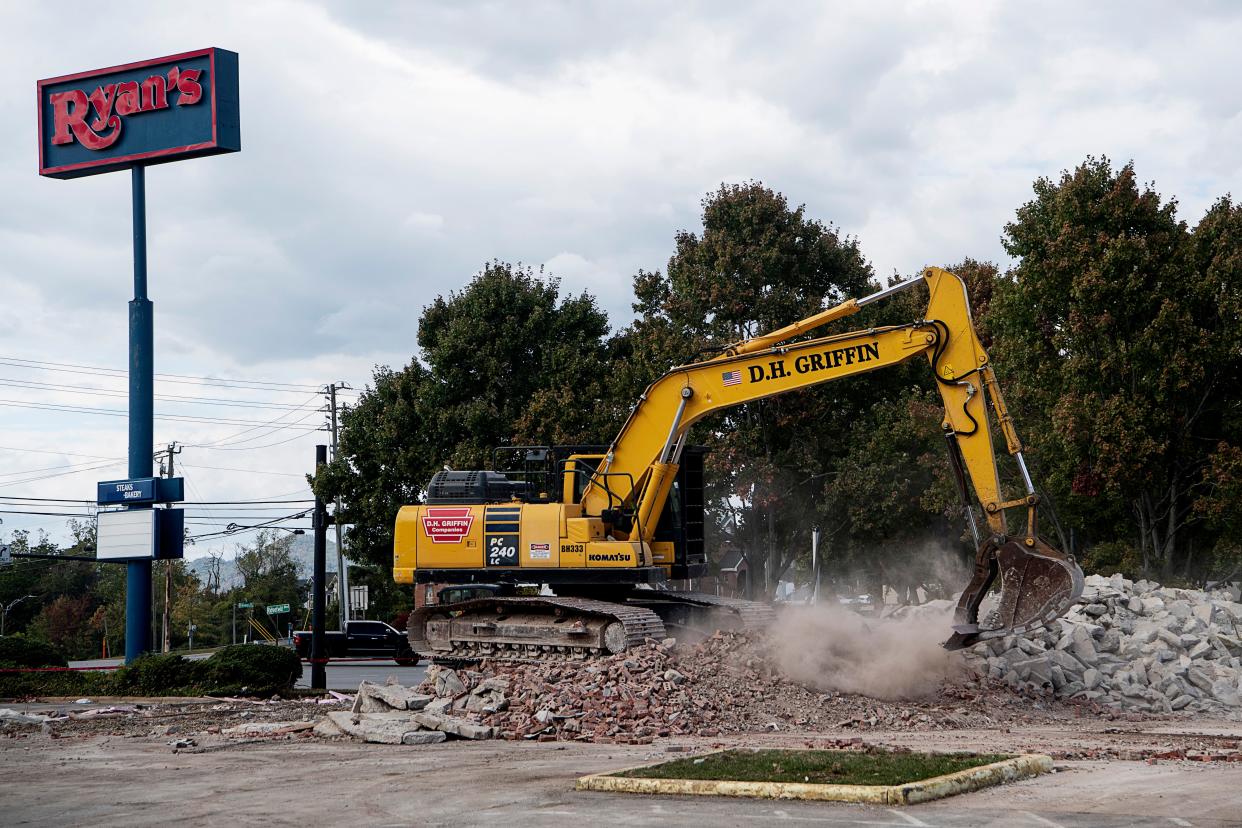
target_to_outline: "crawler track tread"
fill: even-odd
[[[499,605],[545,612],[550,615],[558,609],[583,616],[604,617],[622,624],[626,634],[626,650],[638,646],[650,639],[658,641],[666,637],[664,623],[657,614],[646,608],[622,603],[575,597],[540,596],[536,597],[504,597],[476,599],[451,605],[454,611],[468,612],[493,609]],[[501,650],[483,655],[467,651],[460,647],[458,642],[448,642],[449,649],[433,647],[423,634],[423,619],[444,611],[444,606],[434,605],[416,610],[410,615],[408,633],[411,648],[418,653],[437,660],[481,661],[484,657],[492,660],[528,662],[568,660],[583,655],[576,651],[570,652],[554,649],[542,652],[532,659],[527,648],[511,653]]]

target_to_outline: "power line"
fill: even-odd
[[[64,476],[72,475],[84,472],[108,468],[124,464],[124,460],[117,461],[83,468],[75,468],[74,470],[59,472],[46,475],[24,478],[0,483],[0,487],[3,487],[33,482]]]
[[[165,373],[155,373],[155,378],[170,382],[244,388],[251,387],[255,390],[268,390],[292,393],[318,390],[318,386],[262,380],[249,380],[233,378],[196,376]],[[128,375],[128,370],[72,363],[66,363],[36,360],[14,357],[0,356],[0,363],[25,368],[38,368],[44,370],[57,370],[69,373],[83,373],[91,375],[118,376],[124,377]]]
[[[87,458],[95,460],[106,460],[120,462],[125,460],[125,458],[76,453],[65,451],[36,449],[21,447],[0,446],[0,451],[7,451],[46,454],[61,456]],[[180,466],[185,467],[240,472],[245,473],[304,478],[304,473],[283,472],[268,470],[194,464],[182,462]],[[33,470],[28,470],[17,474],[26,473]],[[65,468],[61,466],[52,468]]]
[[[306,475],[303,473],[281,472],[255,469],[247,469],[241,468],[212,466],[197,464],[192,464],[181,462],[180,466],[201,469],[208,469],[270,475],[287,476],[302,478]]]
[[[89,458],[101,460],[120,460],[125,458],[117,458],[76,453],[57,450],[46,450],[18,447],[0,446],[0,451],[8,451],[49,454],[64,456]]]
[[[271,504],[276,505],[314,503],[313,499],[282,500],[272,500],[257,499],[253,500],[219,501],[185,501],[179,502],[185,506],[212,505],[223,505],[234,506]],[[0,502],[21,501],[49,502],[90,505],[96,505],[97,501],[84,499],[51,498],[27,496],[8,496],[0,495]]]
[[[239,451],[258,450],[283,445],[297,439],[301,439],[320,429],[316,429],[312,431],[297,435],[281,441],[257,446],[216,446],[210,445],[190,446],[188,447],[201,448],[208,450],[233,451]]]
[[[280,518],[276,518],[266,522],[246,527],[242,527],[231,532],[227,528],[219,532],[202,534],[195,536],[189,536],[188,540],[194,540],[226,535],[235,534],[242,531],[250,531],[273,527],[282,522],[295,519],[302,518],[311,513],[314,509],[307,509]]]
[[[292,412],[280,415],[269,421],[257,424],[227,437],[204,444],[191,444],[190,447],[196,447],[205,448],[229,444],[250,442],[256,439],[261,439],[282,430],[297,427],[320,409],[311,409],[311,410],[299,419],[288,423],[281,422],[285,417],[289,416]],[[235,439],[250,432],[261,430],[265,428],[269,429],[267,433],[240,440]],[[319,430],[319,427],[301,427],[305,429]],[[316,398],[319,394],[313,394],[306,402]]]
[[[281,403],[169,394],[155,394],[154,400],[184,404],[197,404],[228,407],[285,410],[302,410],[306,406]],[[128,392],[123,390],[80,385],[45,383],[4,377],[0,377],[0,386],[37,390],[49,390],[59,392],[93,396],[128,397]]]
[[[128,411],[113,409],[106,409],[66,404],[40,403],[0,399],[0,404],[39,410],[46,410],[70,413],[123,417],[129,417]],[[258,421],[193,415],[163,414],[155,414],[154,419],[194,423],[234,425],[252,425],[258,428],[266,424]],[[302,427],[309,431],[322,430],[317,427]],[[308,417],[316,413],[317,409],[309,412]],[[282,428],[296,427],[295,423]]]

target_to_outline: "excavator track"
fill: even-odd
[[[627,602],[631,605],[647,606],[661,616],[667,627],[693,629],[700,632],[709,633],[719,630],[755,631],[764,629],[775,620],[775,611],[770,605],[758,602],[703,593],[639,589],[633,592]]]
[[[431,659],[467,662],[489,659],[509,661],[552,661],[583,660],[622,652],[650,640],[662,640],[666,635],[664,623],[656,613],[644,607],[585,598],[543,596],[482,598],[446,605],[427,606],[411,612],[407,636],[413,651]]]

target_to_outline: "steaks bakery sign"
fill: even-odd
[[[37,81],[40,175],[59,178],[72,178],[131,167],[240,150],[240,131],[238,107],[238,54],[215,47],[176,55]]]

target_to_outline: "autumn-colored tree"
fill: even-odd
[[[371,384],[342,416],[338,459],[319,473],[314,487],[327,499],[342,497],[342,521],[352,524],[346,544],[350,557],[374,568],[375,581],[390,580],[393,524],[400,506],[419,502],[432,475],[446,465],[455,468],[491,468],[494,448],[522,444],[607,442],[617,430],[625,407],[614,400],[619,385],[611,370],[607,318],[588,294],[561,298],[558,280],[521,266],[492,261],[463,290],[439,297],[425,309],[419,325],[420,356],[401,371],[377,368]]]
[[[1230,411],[1237,410],[1239,243],[1237,211],[1226,201],[1217,204],[1193,234],[1176,214],[1176,202],[1138,183],[1132,164],[1117,170],[1104,158],[1090,159],[1058,180],[1040,179],[1035,184],[1035,196],[1006,228],[1004,244],[1017,263],[996,286],[988,316],[998,362],[1004,365],[1009,397],[1031,443],[1034,467],[1060,499],[1065,515],[1098,542],[1129,536],[1139,548],[1144,572],[1169,575],[1179,563],[1187,567],[1195,532],[1195,506],[1210,450],[1224,434]]]
[[[645,366],[648,383],[670,367],[732,343],[774,330],[848,298],[864,295],[873,289],[872,273],[855,240],[842,236],[836,228],[807,217],[803,207],[791,207],[784,196],[757,182],[723,186],[703,199],[702,232],[679,232],[666,271],[639,271],[634,280],[638,318],[627,335],[634,341],[635,363]],[[709,495],[716,504],[716,523],[746,556],[752,573],[751,583],[769,596],[798,556],[806,554],[817,501],[827,478],[835,471],[830,459],[843,451],[842,437],[865,405],[872,385],[866,379],[786,394],[723,411],[696,425],[693,439],[708,445]]]

